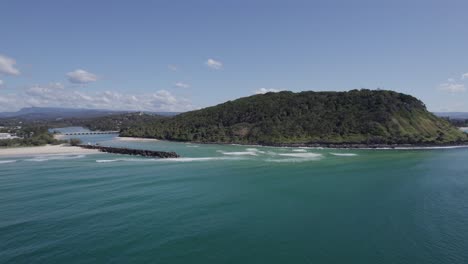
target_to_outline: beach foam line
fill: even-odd
[[[17,160],[0,160],[0,164],[4,164],[13,163],[17,162]]]
[[[330,153],[331,155],[338,156],[343,156],[347,157],[354,156],[358,156],[358,154],[352,153]]]

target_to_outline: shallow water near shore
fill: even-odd
[[[163,160],[110,154],[88,155],[37,156],[14,158],[0,157],[0,263],[219,263],[466,263],[468,256],[468,149],[404,150],[350,150],[190,144],[159,141],[121,141],[109,135],[80,136],[84,143],[99,143],[105,146],[126,147],[177,152],[183,158]]]

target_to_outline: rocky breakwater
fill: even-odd
[[[148,157],[167,158],[177,158],[181,157],[176,153],[174,152],[154,151],[150,150],[132,149],[126,148],[108,147],[96,145],[78,145],[81,147],[87,149],[96,149],[102,152],[117,154],[133,155],[138,156]]]

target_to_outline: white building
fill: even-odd
[[[0,139],[10,139],[19,138],[15,136],[14,136],[9,133],[0,133]]]

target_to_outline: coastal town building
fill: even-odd
[[[18,137],[13,135],[9,133],[0,133],[0,140],[3,139],[11,139],[18,138]]]

